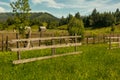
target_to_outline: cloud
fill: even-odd
[[[111,11],[115,10],[115,9],[120,7],[120,2],[119,0],[116,4],[113,0],[69,0],[69,2],[65,2],[66,6],[65,4],[64,8],[69,9],[74,9],[72,10],[77,9],[79,12],[80,10],[80,13],[84,15],[89,13],[90,14],[95,7],[98,11],[103,12],[107,10]],[[111,2],[112,5],[110,5]]]
[[[53,8],[59,8],[59,9],[64,7],[66,5],[59,3],[55,2],[55,0],[33,0],[31,1],[35,4],[39,4],[43,3],[47,6]]]
[[[5,12],[5,9],[2,7],[0,7],[0,12]]]
[[[18,0],[10,0],[10,2],[16,2]]]
[[[3,2],[0,1],[0,5],[10,6],[9,3]]]

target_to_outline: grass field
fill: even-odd
[[[110,34],[111,32],[111,27],[106,27],[102,28],[92,29],[87,29],[85,30],[85,34],[89,34],[100,35],[101,33],[104,34]],[[115,28],[114,34],[115,33],[120,33],[120,25],[116,25]]]
[[[14,65],[13,66],[12,61],[16,59],[16,53],[8,52],[0,52],[0,80],[120,80],[120,49],[108,50],[106,45],[102,44],[96,44],[94,45],[86,45],[79,47],[78,48],[79,51],[83,51],[83,53],[81,54],[69,56],[60,57],[46,60],[38,61],[33,62],[24,64]],[[39,56],[51,55],[49,49],[45,50],[37,51],[32,51],[24,52],[20,55],[22,55],[22,58],[27,58]],[[57,53],[62,53],[74,51],[74,48],[72,47],[68,48],[63,48],[57,49]]]

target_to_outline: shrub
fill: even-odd
[[[81,35],[83,38],[84,34],[84,26],[83,21],[75,18],[72,18],[69,23],[68,26],[68,31],[70,35],[76,35],[74,34]]]

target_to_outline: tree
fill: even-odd
[[[120,24],[120,13],[119,9],[116,9],[115,15],[116,19],[116,24]]]
[[[115,30],[115,25],[114,23],[111,27],[111,31],[114,32]]]
[[[75,15],[75,18],[80,19],[81,19],[80,13],[78,11]]]
[[[113,26],[111,25],[115,24],[115,19],[114,14],[113,16],[110,12],[108,13],[104,13],[103,22],[104,22],[104,26],[106,27],[109,26]]]
[[[93,21],[92,24],[93,28],[96,28],[101,26],[100,23],[101,17],[99,13],[98,11],[97,13],[97,9],[94,9],[91,15],[91,21]]]
[[[49,21],[47,25],[47,29],[54,29],[58,27],[59,23],[56,21],[52,22],[54,21]]]
[[[68,31],[70,35],[76,35],[74,34],[81,35],[83,38],[84,34],[84,26],[83,21],[74,17],[74,18],[71,19],[68,25]]]
[[[65,16],[62,16],[59,22],[59,26],[67,24],[66,20],[67,19],[63,17]]]
[[[25,25],[28,25],[29,24],[29,12],[31,10],[29,5],[29,0],[17,0],[16,2],[13,2],[9,4],[10,4],[13,10],[13,13],[14,13],[14,19],[15,19],[16,27],[17,29],[21,29],[21,30],[19,30],[20,33],[24,33],[24,28],[25,28]],[[26,22],[28,23],[26,24]],[[22,28],[22,29],[21,28]],[[22,31],[21,31],[22,30]]]
[[[68,24],[73,17],[72,13],[71,15],[70,13],[66,19],[67,23]]]

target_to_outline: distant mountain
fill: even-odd
[[[10,17],[12,17],[13,14],[11,13],[0,13],[0,22],[4,22],[5,21]]]
[[[48,21],[59,21],[59,18],[56,17],[51,14],[44,12],[46,13],[40,12],[38,13],[30,13],[31,15],[30,14],[30,19],[33,20],[37,19],[37,20],[45,22]],[[13,13],[0,13],[0,22],[3,22],[7,20],[8,18],[13,17]]]
[[[36,19],[43,22],[54,21],[59,21],[59,18],[56,17],[51,14],[44,12],[46,13],[40,12],[38,13],[31,13],[31,15],[30,19],[34,19],[32,20]]]

